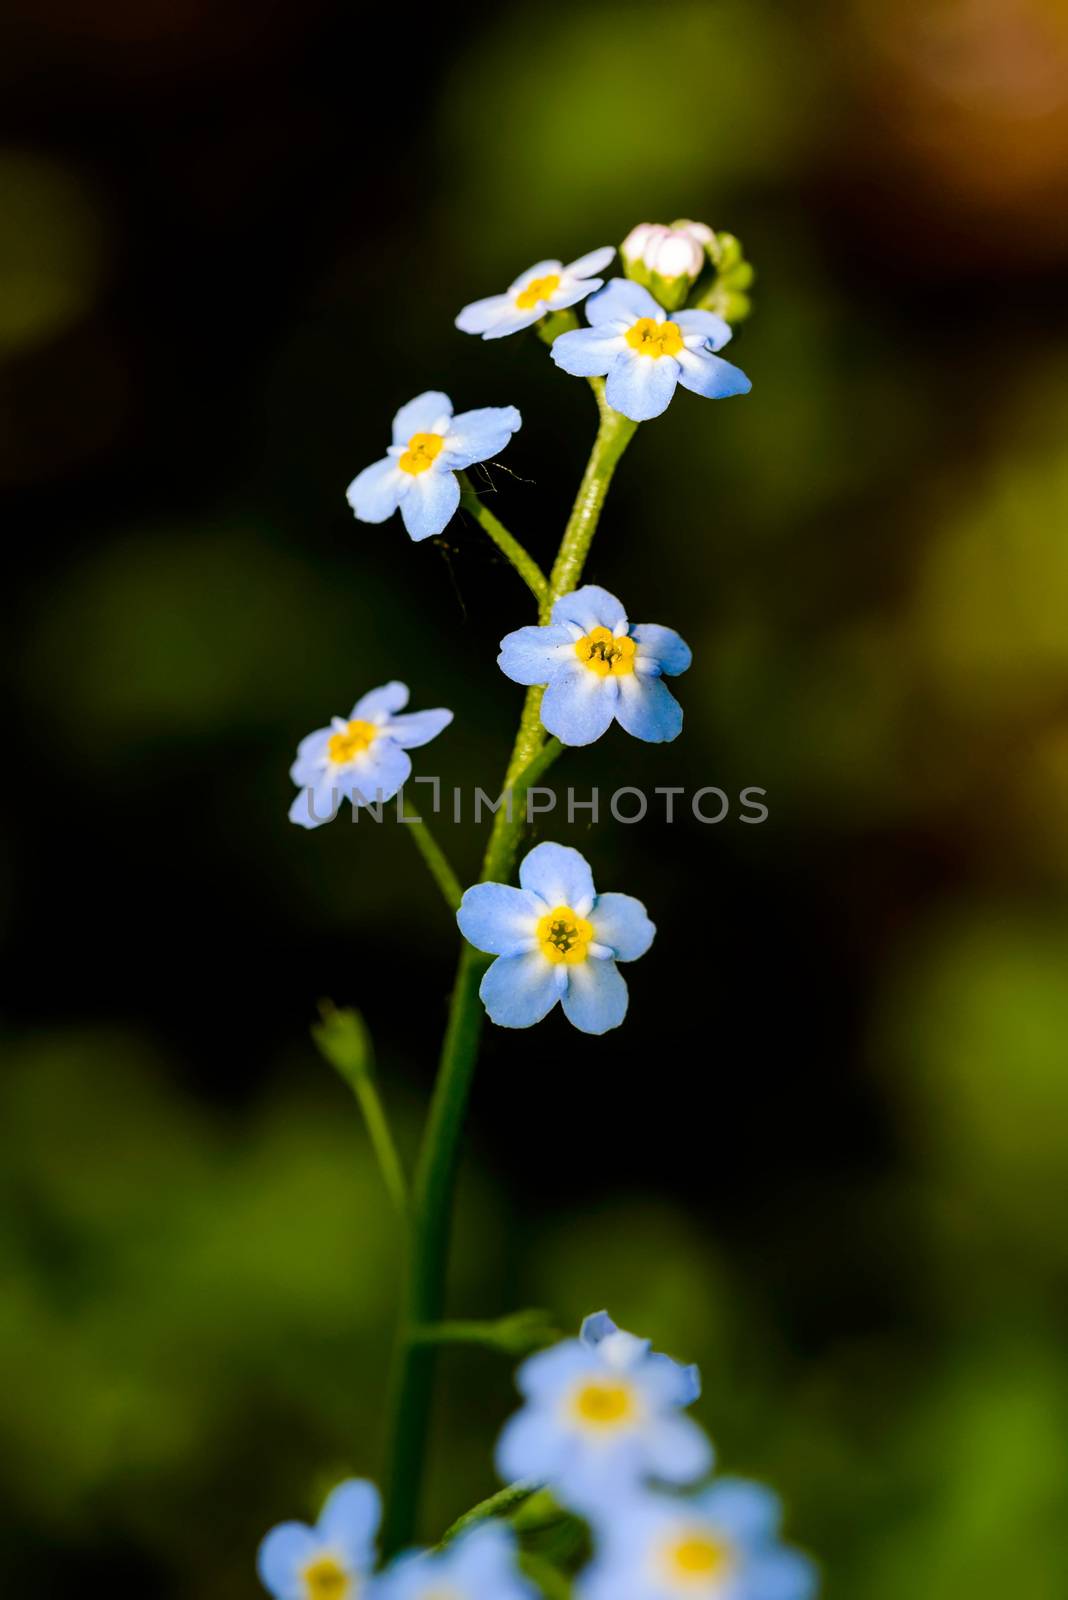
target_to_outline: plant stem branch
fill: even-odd
[[[484,503],[465,471],[458,474],[461,486],[461,507],[471,514],[515,568],[540,605],[548,589],[548,580],[538,564]]]
[[[405,796],[402,805],[403,826],[410,832],[414,842],[436,882],[450,911],[454,914],[459,906],[463,891],[459,880],[442,849],[435,839],[427,823]]]

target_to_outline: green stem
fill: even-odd
[[[403,825],[407,828],[440,890],[450,911],[454,914],[459,906],[463,891],[460,883],[441,847],[434,838],[426,822],[404,796],[402,804]]]
[[[374,1082],[369,1077],[358,1079],[354,1087],[372,1146],[384,1184],[400,1217],[405,1220],[408,1215],[408,1196],[406,1179],[388,1121]]]
[[[406,1220],[408,1213],[407,1181],[375,1080],[374,1050],[370,1034],[361,1015],[350,1009],[339,1010],[332,1001],[324,1000],[320,1002],[322,1020],[311,1028],[312,1038],[326,1061],[334,1067],[351,1089],[359,1105],[384,1184],[401,1218]]]
[[[484,1018],[478,989],[490,959],[465,943],[461,950],[437,1078],[416,1171],[406,1290],[398,1331],[393,1370],[391,1451],[386,1480],[386,1516],[382,1540],[387,1557],[412,1541],[417,1520],[432,1396],[436,1348],[419,1340],[418,1330],[441,1321],[453,1193],[460,1141]],[[607,406],[602,380],[591,380],[601,414],[598,432],[548,583],[539,600],[539,621],[547,622],[555,600],[578,585],[611,478],[637,425]],[[539,717],[542,689],[529,688],[503,787],[514,791],[510,816],[507,804],[496,811],[479,881],[509,881],[522,834],[524,806],[515,804],[516,792],[524,794],[560,751],[558,740],[546,741]]]
[[[460,472],[458,476],[461,484],[461,507],[471,514],[515,568],[540,605],[548,589],[548,581],[537,563],[483,502],[465,472]]]
[[[494,1517],[506,1516],[530,1499],[542,1487],[537,1480],[522,1480],[507,1486],[468,1510],[449,1527],[440,1541],[441,1545],[448,1543],[478,1523]]]

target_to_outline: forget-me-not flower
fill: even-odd
[[[411,762],[406,750],[428,744],[453,720],[453,713],[444,707],[400,716],[410,697],[407,686],[395,680],[362,696],[347,719],[334,716],[329,727],[317,729],[301,740],[290,775],[300,790],[289,811],[289,820],[310,829],[333,819],[342,800],[350,800],[354,807],[392,799],[410,776]]]
[[[258,1549],[257,1569],[261,1582],[275,1600],[356,1600],[363,1592],[363,1581],[370,1573],[375,1561],[375,1539],[382,1512],[377,1488],[368,1481],[354,1479],[343,1482],[328,1496],[315,1527],[294,1521],[279,1524],[268,1533]]]
[[[599,1035],[621,1024],[628,1004],[627,986],[615,963],[640,958],[651,945],[656,930],[638,899],[618,892],[597,896],[589,864],[578,850],[546,841],[528,852],[519,868],[520,888],[500,883],[481,883],[467,890],[456,915],[461,932],[474,947],[498,957],[485,972],[479,992],[491,1021],[503,1027],[523,1028],[538,1023],[560,1000],[568,1020],[581,1031]]]
[[[522,685],[546,685],[540,713],[543,726],[567,745],[585,745],[599,738],[615,718],[628,733],[651,743],[672,740],[681,732],[683,711],[662,678],[684,672],[692,662],[690,649],[675,631],[655,624],[629,624],[623,605],[603,588],[590,584],[555,601],[549,626],[525,626],[505,636],[497,662],[507,677]]]
[[[481,408],[454,416],[449,396],[437,391],[424,392],[399,410],[393,421],[392,442],[384,458],[361,471],[345,492],[356,517],[368,523],[382,523],[399,507],[406,530],[415,542],[442,533],[458,508],[461,491],[456,472],[497,455],[521,425],[521,415],[514,406]]]
[[[751,382],[741,370],[714,354],[731,339],[731,329],[723,318],[701,309],[667,313],[646,289],[635,282],[617,278],[589,299],[585,308],[590,327],[561,334],[550,347],[553,361],[569,374],[587,377],[606,376],[605,396],[609,406],[632,420],[643,421],[661,414],[669,405],[678,383],[701,396],[716,399],[749,392]]]
[[[780,1507],[776,1497],[760,1485],[724,1478],[691,1498],[680,1499],[648,1491],[592,1513],[597,1552],[576,1586],[577,1600],[811,1600],[817,1589],[816,1571],[809,1559],[778,1541]]]
[[[627,1495],[650,1478],[678,1485],[688,1484],[705,1475],[712,1463],[712,1447],[698,1424],[681,1412],[700,1395],[698,1370],[650,1350],[650,1342],[618,1329],[605,1311],[586,1318],[578,1339],[567,1340],[529,1358],[518,1370],[517,1383],[526,1403],[505,1425],[495,1453],[498,1470],[507,1481],[528,1477],[546,1483],[560,1499],[580,1509],[605,1505]]]
[[[373,1586],[373,1600],[538,1600],[537,1593],[518,1572],[515,1559],[516,1543],[512,1531],[500,1522],[485,1522],[437,1551],[410,1553],[401,1556]]]
[[[506,293],[479,300],[464,307],[455,320],[456,327],[463,332],[480,335],[486,340],[499,338],[531,326],[547,313],[572,306],[602,286],[603,280],[595,275],[607,267],[615,255],[615,247],[607,246],[593,251],[565,265],[555,259],[538,262],[514,281]]]

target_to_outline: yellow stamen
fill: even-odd
[[[553,273],[531,280],[517,296],[515,303],[518,310],[532,310],[540,301],[547,300],[559,287],[561,280],[560,275]]]
[[[587,960],[589,944],[593,941],[593,929],[591,924],[568,907],[561,905],[545,914],[537,924],[536,935],[542,953],[550,963],[578,964]]]
[[[302,1574],[306,1600],[355,1600],[355,1588],[349,1576],[333,1556],[325,1555],[316,1558],[305,1567]]]
[[[404,471],[414,476],[429,469],[443,447],[445,439],[439,433],[423,433],[412,434],[405,451],[399,459],[399,467]]]
[[[695,1579],[705,1581],[722,1578],[730,1568],[732,1561],[730,1547],[721,1540],[702,1532],[689,1533],[671,1544],[666,1552],[668,1568],[674,1578]]]
[[[637,647],[635,641],[627,635],[614,636],[608,628],[599,625],[575,644],[576,653],[587,669],[601,676],[629,674],[633,672]]]
[[[608,1378],[588,1380],[578,1388],[572,1399],[572,1407],[577,1419],[589,1426],[609,1428],[621,1425],[632,1418],[635,1408],[633,1393],[629,1385],[620,1380]]]
[[[332,733],[328,743],[329,759],[334,763],[343,764],[351,761],[368,749],[380,731],[375,724],[361,720],[350,720],[345,730]]]
[[[638,319],[626,333],[627,343],[640,354],[655,359],[665,356],[676,356],[683,347],[684,341],[678,325],[669,319],[661,323],[647,317]]]

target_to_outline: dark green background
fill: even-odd
[[[219,1599],[253,1594],[252,1551],[270,1522],[306,1510],[343,1471],[376,1472],[398,1243],[352,1106],[310,1049],[306,1027],[321,994],[363,1007],[378,1045],[383,1085],[409,1151],[431,1079],[456,941],[435,891],[395,824],[302,833],[285,822],[296,740],[392,675],[457,718],[416,769],[495,789],[522,696],[494,667],[496,640],[531,617],[526,592],[476,528],[456,522],[437,546],[352,521],[344,485],[383,449],[396,405],[434,385],[465,406],[517,403],[525,424],[493,475],[499,514],[548,562],[592,437],[593,402],[530,338],[485,345],[452,330],[454,312],[544,255],[568,257],[683,213],[738,233],[759,270],[755,312],[730,352],[754,379],[750,398],[712,405],[683,393],[626,456],[588,568],[642,619],[675,625],[694,646],[683,738],[663,750],[612,735],[558,766],[559,782],[768,789],[767,824],[540,825],[587,851],[601,887],[640,894],[661,929],[652,953],[630,972],[632,1013],[619,1033],[591,1041],[555,1017],[530,1034],[489,1036],[474,1097],[454,1274],[454,1310],[473,1316],[542,1303],[568,1328],[598,1306],[705,1370],[701,1413],[728,1468],[769,1478],[788,1500],[790,1532],[824,1561],[830,1600],[1049,1600],[1063,1592],[1068,971],[1068,314],[1068,45],[1059,8],[1030,3],[560,5],[396,12],[374,21],[342,5],[67,2],[15,9],[0,38],[0,416],[12,692],[2,877],[10,994],[0,1115],[5,1206],[0,1231],[0,1472],[11,1592],[57,1595],[90,1577],[117,1592]],[[445,1360],[426,1534],[491,1488],[490,1442],[511,1401],[505,1363],[469,1354]],[[476,870],[476,830],[440,826],[462,877]]]

